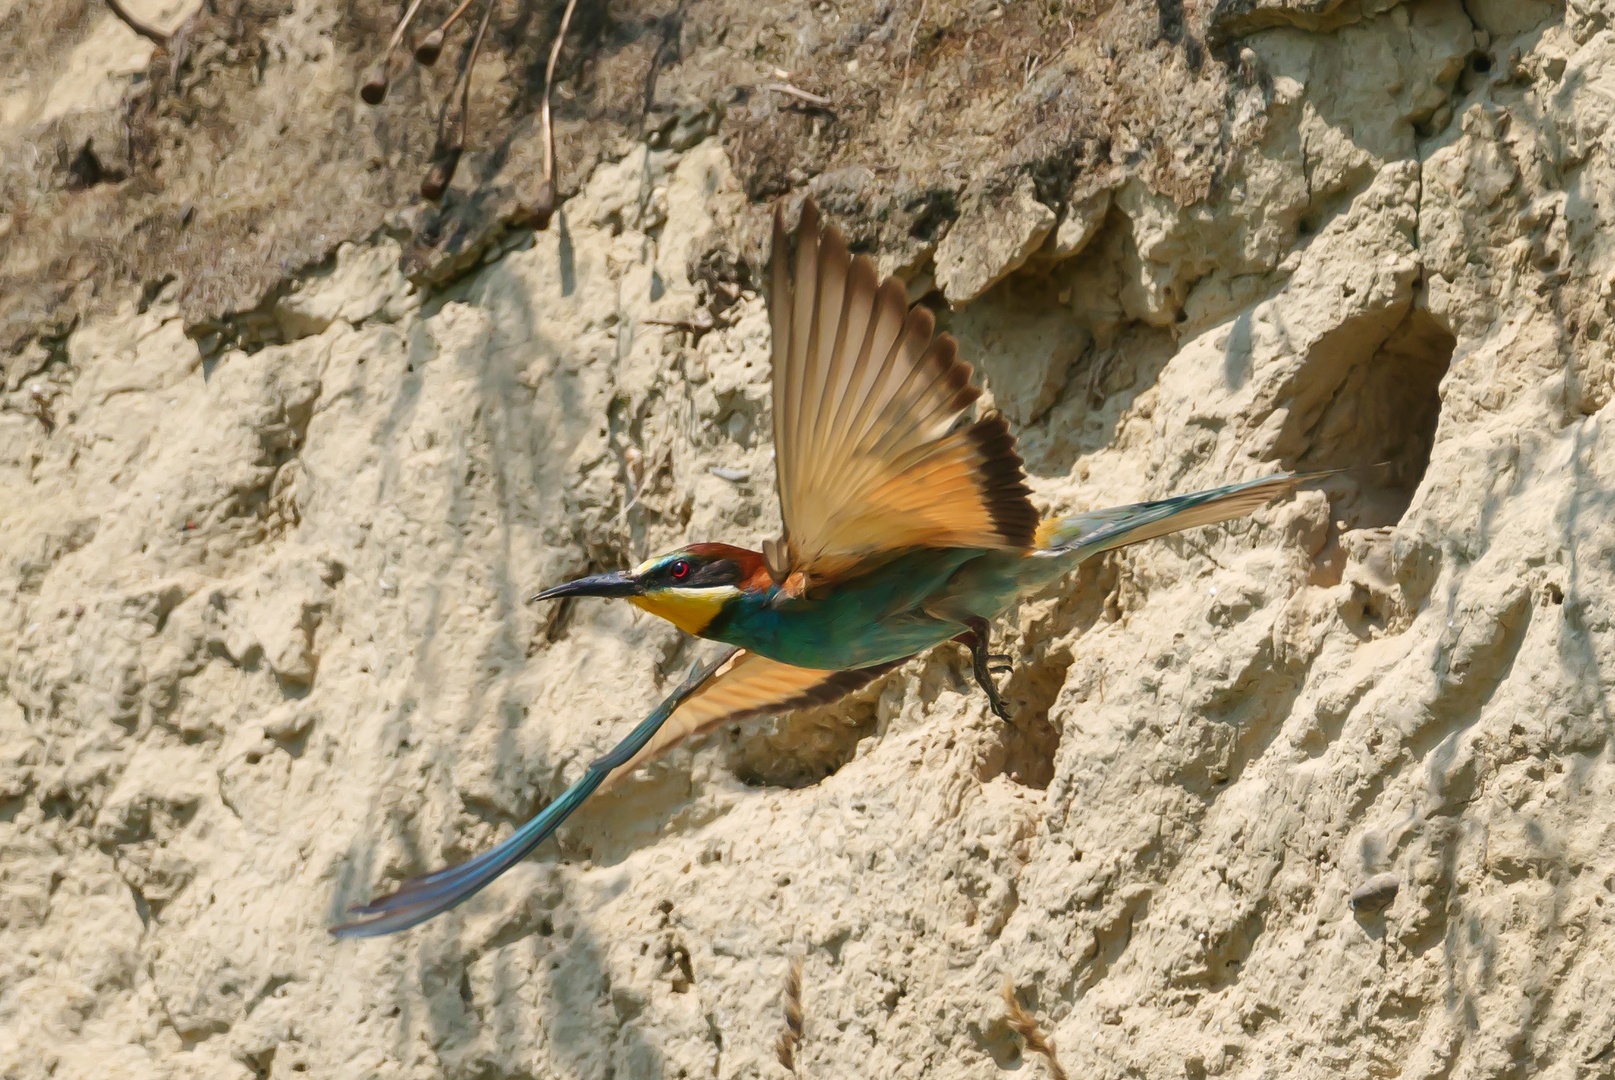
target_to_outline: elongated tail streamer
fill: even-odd
[[[612,771],[628,763],[651,740],[676,709],[705,684],[737,650],[730,647],[708,665],[694,665],[685,680],[614,749],[591,764],[582,777],[510,837],[487,852],[463,864],[406,881],[397,891],[349,910],[362,918],[330,928],[333,935],[348,938],[377,937],[408,929],[462,903],[529,854],[548,837],[603,783]]]

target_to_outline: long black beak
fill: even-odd
[[[556,599],[572,596],[582,596],[611,598],[637,595],[642,591],[638,582],[631,574],[619,571],[585,577],[548,589],[529,598],[529,602]]]

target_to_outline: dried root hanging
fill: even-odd
[[[439,202],[447,192],[469,143],[471,83],[497,0],[485,0],[482,16],[448,100],[458,99],[458,115],[451,120],[446,106],[431,168],[419,187],[423,199]],[[576,6],[576,0],[567,0],[548,58],[541,109],[541,125],[543,177],[535,198],[524,208],[527,221],[539,230],[545,229],[554,213],[556,201],[555,137],[551,104],[558,61]],[[423,4],[423,0],[412,0],[384,49],[369,69],[360,88],[361,99],[374,106],[385,102],[392,76],[394,59],[400,44]],[[432,67],[442,54],[448,33],[477,0],[460,0],[449,15],[412,48],[413,59],[422,66]]]

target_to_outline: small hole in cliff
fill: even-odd
[[[272,1074],[276,1048],[271,1047],[257,1054],[246,1055],[244,1060],[253,1071],[255,1077],[259,1080],[267,1080]]]
[[[67,166],[70,188],[80,190],[90,188],[105,182],[111,182],[122,178],[121,173],[106,168],[90,142],[86,142]]]
[[[1383,313],[1345,324],[1318,343],[1299,377],[1287,424],[1274,448],[1300,471],[1347,470],[1321,484],[1330,497],[1333,515],[1347,530],[1395,525],[1407,510],[1428,466],[1440,413],[1440,384],[1450,364],[1456,341],[1453,335],[1426,310],[1414,308],[1386,331]]]
[[[1480,53],[1475,55],[1471,61],[1471,66],[1474,71],[1481,73],[1485,73],[1490,71],[1492,66],[1492,62],[1490,57],[1483,53]]]

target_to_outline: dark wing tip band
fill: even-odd
[[[1023,461],[1016,449],[1014,439],[1002,415],[994,413],[979,419],[969,430],[970,437],[981,458],[980,472],[984,485],[984,497],[995,527],[1009,547],[1032,548],[1040,518],[1029,500],[1032,491],[1027,484]]]

